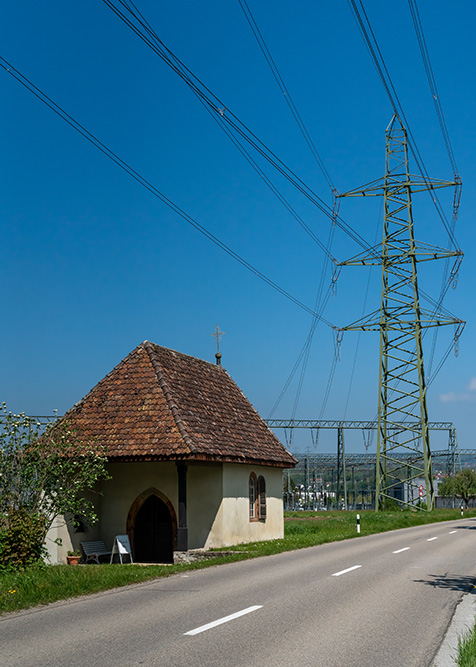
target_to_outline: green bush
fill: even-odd
[[[2,424],[0,431],[0,571],[23,569],[35,563],[40,563],[48,530],[58,516],[79,516],[91,524],[97,520],[94,504],[84,496],[87,489],[92,490],[99,479],[109,479],[105,467],[107,459],[104,448],[95,442],[83,441],[65,420],[54,421],[45,428],[34,418],[24,414],[16,415],[8,411],[3,402],[0,406],[0,417]]]
[[[25,508],[12,509],[4,516],[0,530],[0,571],[9,571],[22,570],[41,561],[44,552],[43,543],[43,538],[45,530],[45,518],[37,514],[29,514]]]
[[[388,511],[392,512],[394,511],[398,511],[401,507],[397,500],[390,498],[385,497],[380,500],[380,504],[379,509],[382,511]]]

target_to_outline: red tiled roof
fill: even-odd
[[[297,462],[271,431],[223,367],[145,341],[136,348],[64,416],[83,438],[95,439],[104,446],[110,460],[200,460],[251,463],[282,467],[292,467]]]

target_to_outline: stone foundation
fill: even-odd
[[[175,551],[173,555],[174,559],[174,564],[186,563],[190,563],[205,560],[209,560],[220,557],[242,553],[237,551],[208,551],[201,549],[195,549],[197,550],[179,551]]]

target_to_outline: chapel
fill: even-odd
[[[46,544],[52,562],[63,562],[68,549],[78,548],[81,541],[102,540],[110,549],[116,535],[128,535],[135,562],[173,562],[178,553],[283,537],[282,471],[295,465],[296,461],[269,428],[220,363],[220,354],[215,364],[145,341],[139,345],[63,416],[83,441],[96,441],[105,448],[108,460],[107,467],[110,479],[99,483],[92,497],[99,520],[93,527],[82,524],[75,528],[68,522],[58,521],[51,530]]]

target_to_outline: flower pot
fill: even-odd
[[[68,554],[67,559],[68,565],[78,565],[79,561],[81,557],[79,556],[69,556]]]

